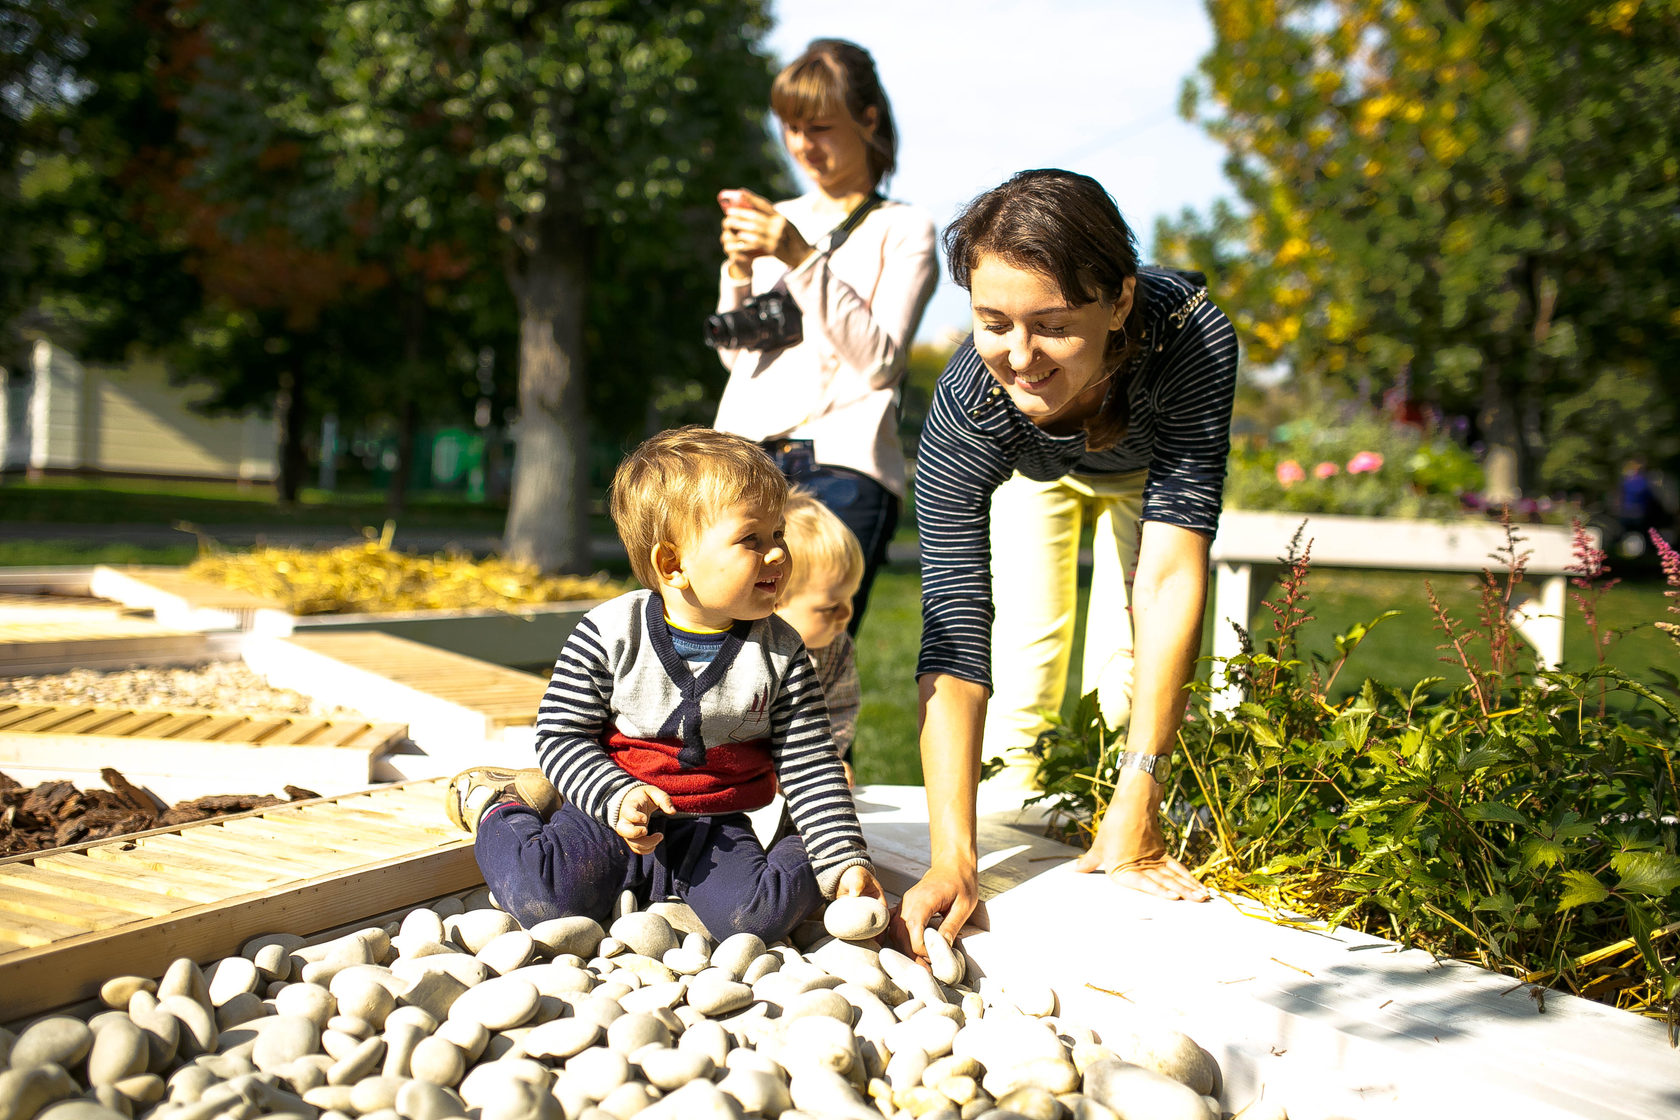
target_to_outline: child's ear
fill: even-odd
[[[660,542],[653,547],[650,558],[654,569],[662,583],[678,589],[685,589],[688,585],[688,578],[683,570],[680,552],[671,542]]]

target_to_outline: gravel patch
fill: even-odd
[[[213,661],[190,667],[148,668],[106,671],[80,670],[57,674],[0,678],[0,702],[70,704],[236,712],[257,715],[300,715],[321,718],[367,719],[361,712],[316,701],[294,690],[273,688],[242,662]]]

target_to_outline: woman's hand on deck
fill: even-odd
[[[924,930],[934,925],[936,917],[944,915],[937,928],[952,943],[978,904],[977,872],[974,867],[958,868],[934,866],[905,894],[889,928],[889,936],[896,945],[925,964]]]
[[[1075,870],[1082,872],[1104,871],[1118,884],[1163,898],[1205,901],[1211,896],[1204,886],[1177,860],[1168,855],[1159,825],[1159,787],[1151,776],[1137,770],[1121,770],[1119,786],[1099,826],[1091,848],[1076,860]]]

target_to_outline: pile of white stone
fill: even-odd
[[[878,941],[887,913],[875,900],[841,899],[786,946],[741,933],[714,944],[687,906],[662,902],[637,913],[627,896],[609,930],[588,918],[557,918],[525,932],[482,891],[412,911],[400,921],[312,945],[290,934],[263,935],[206,969],[178,959],[160,980],[118,976],[101,988],[105,1012],[50,1015],[0,1037],[0,1120],[243,1120],[257,1116],[381,1120],[629,1120],[740,1120],[745,1117],[950,1120],[1214,1120],[1220,1116],[1220,1072],[1211,1055],[1170,1029],[1100,1043],[1092,1031],[1057,1019],[1055,994],[1045,987],[966,985],[964,955],[929,930],[931,972]],[[1272,1105],[1252,1105],[1242,1120],[1282,1118]]]

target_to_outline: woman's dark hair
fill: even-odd
[[[1079,306],[1101,299],[1112,303],[1121,297],[1126,280],[1138,275],[1137,239],[1111,197],[1097,181],[1085,175],[1057,169],[1025,170],[971,201],[944,231],[943,242],[953,280],[965,290],[970,289],[973,269],[982,257],[990,255],[1053,280],[1068,303]],[[1134,284],[1133,301],[1124,329],[1110,334],[1104,358],[1104,372],[1111,376],[1128,367],[1139,348],[1143,321],[1141,289]],[[1113,445],[1124,432],[1130,417],[1123,385],[1116,385],[1108,394],[1101,414],[1087,425],[1092,450]]]
[[[875,129],[867,144],[870,175],[877,187],[892,175],[896,166],[897,139],[891,109],[870,53],[856,44],[842,39],[816,39],[775,77],[771,93],[771,108],[783,122],[801,122],[843,110],[860,128],[866,126],[868,109],[876,109]]]

